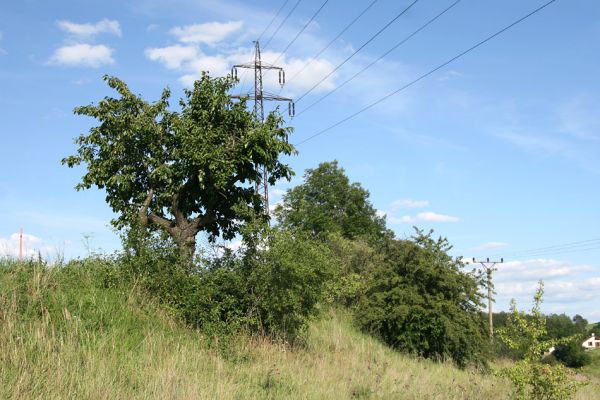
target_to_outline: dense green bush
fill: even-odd
[[[254,333],[291,339],[295,338],[305,327],[308,320],[316,311],[318,302],[322,299],[325,283],[330,279],[333,267],[331,253],[325,245],[307,237],[305,233],[273,230],[264,234],[259,247],[236,253],[227,250],[220,256],[198,261],[195,268],[190,270],[189,265],[180,259],[174,247],[157,239],[146,241],[144,250],[125,255],[122,261],[127,270],[140,277],[140,281],[147,291],[168,307],[188,324],[201,329],[208,334],[219,335],[237,332],[242,328]]]
[[[578,336],[575,340],[571,340],[567,343],[557,345],[553,354],[556,360],[571,368],[579,368],[591,364],[591,356],[584,350]]]
[[[250,321],[260,332],[272,335],[282,335],[288,338],[293,338],[305,328],[309,318],[316,313],[318,303],[323,299],[324,285],[331,278],[333,269],[333,259],[330,251],[323,243],[310,239],[305,232],[276,230],[269,235],[266,249],[258,252],[248,272],[246,290],[251,299],[249,312],[251,317]]]
[[[414,241],[391,241],[386,249],[384,262],[375,268],[367,279],[365,292],[355,307],[356,320],[362,328],[376,335],[389,345],[402,351],[433,359],[451,359],[462,368],[469,363],[484,363],[488,343],[484,325],[478,315],[481,297],[479,293],[477,280],[472,276],[461,271],[461,262],[446,254],[450,247],[445,239],[434,240],[430,235],[418,231]]]

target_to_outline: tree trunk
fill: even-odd
[[[175,238],[179,251],[182,262],[191,270],[193,266],[193,262],[196,248],[196,236],[197,232],[193,232],[186,230],[181,230],[182,233]]]

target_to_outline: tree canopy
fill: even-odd
[[[283,204],[277,208],[275,213],[281,225],[287,228],[301,229],[317,236],[327,233],[338,233],[347,238],[352,239],[362,236],[380,236],[390,232],[385,228],[385,219],[377,215],[376,211],[369,200],[369,192],[358,183],[351,183],[343,168],[339,167],[337,161],[320,163],[316,169],[307,169],[304,176],[304,183],[289,190],[284,197]]]
[[[426,234],[418,230],[413,240],[390,240],[384,252],[384,262],[379,264],[367,277],[366,288],[355,309],[356,319],[363,329],[374,334],[393,347],[409,353],[414,353],[427,358],[454,360],[459,366],[482,361],[487,347],[485,326],[479,316],[482,297],[476,277],[463,272],[460,260],[452,258],[448,253],[451,248],[445,238],[433,239],[430,232]]]
[[[206,231],[212,240],[218,236],[230,239],[238,233],[241,225],[263,209],[262,199],[255,191],[254,185],[262,181],[262,170],[267,171],[271,185],[281,178],[291,179],[292,169],[278,159],[282,154],[289,155],[296,151],[286,140],[292,128],[286,127],[280,114],[272,111],[262,124],[246,107],[245,101],[233,102],[227,93],[236,82],[229,77],[213,79],[204,73],[191,89],[185,90],[185,97],[179,100],[180,112],[169,109],[170,90],[165,88],[159,101],[151,103],[132,93],[124,82],[114,77],[103,77],[109,87],[117,91],[119,98],[106,97],[98,103],[76,108],[74,113],[95,118],[100,124],[91,128],[87,135],[80,135],[76,140],[78,154],[63,158],[62,163],[71,167],[84,163],[87,169],[76,189],[87,189],[93,186],[106,190],[106,201],[118,216],[112,223],[118,228],[140,226],[154,230],[159,229],[170,235],[177,244],[184,256],[191,259],[195,250],[196,236],[200,231]]]

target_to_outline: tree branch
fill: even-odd
[[[174,221],[172,221],[166,218],[165,218],[152,213],[148,215],[149,220],[153,223],[161,227],[167,231],[167,232],[171,233],[172,229],[175,225]]]
[[[139,211],[139,216],[141,224],[144,227],[148,225],[148,210],[153,197],[154,191],[153,189],[150,189],[146,198],[142,204]]]

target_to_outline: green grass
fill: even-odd
[[[472,370],[460,370],[449,364],[441,364],[400,354],[356,330],[345,311],[328,310],[308,328],[303,346],[293,348],[286,344],[240,336],[223,343],[179,324],[166,311],[143,295],[134,283],[115,273],[109,263],[99,260],[89,260],[63,268],[43,268],[33,265],[20,267],[8,262],[0,263],[0,399],[7,399],[295,399],[508,399],[510,394],[510,384],[491,375]],[[597,399],[600,386],[596,384],[582,389],[577,399]]]
[[[591,356],[592,360],[591,364],[586,366],[582,368],[582,372],[591,379],[595,380],[596,382],[600,384],[600,349],[594,349],[589,352],[590,356]]]

